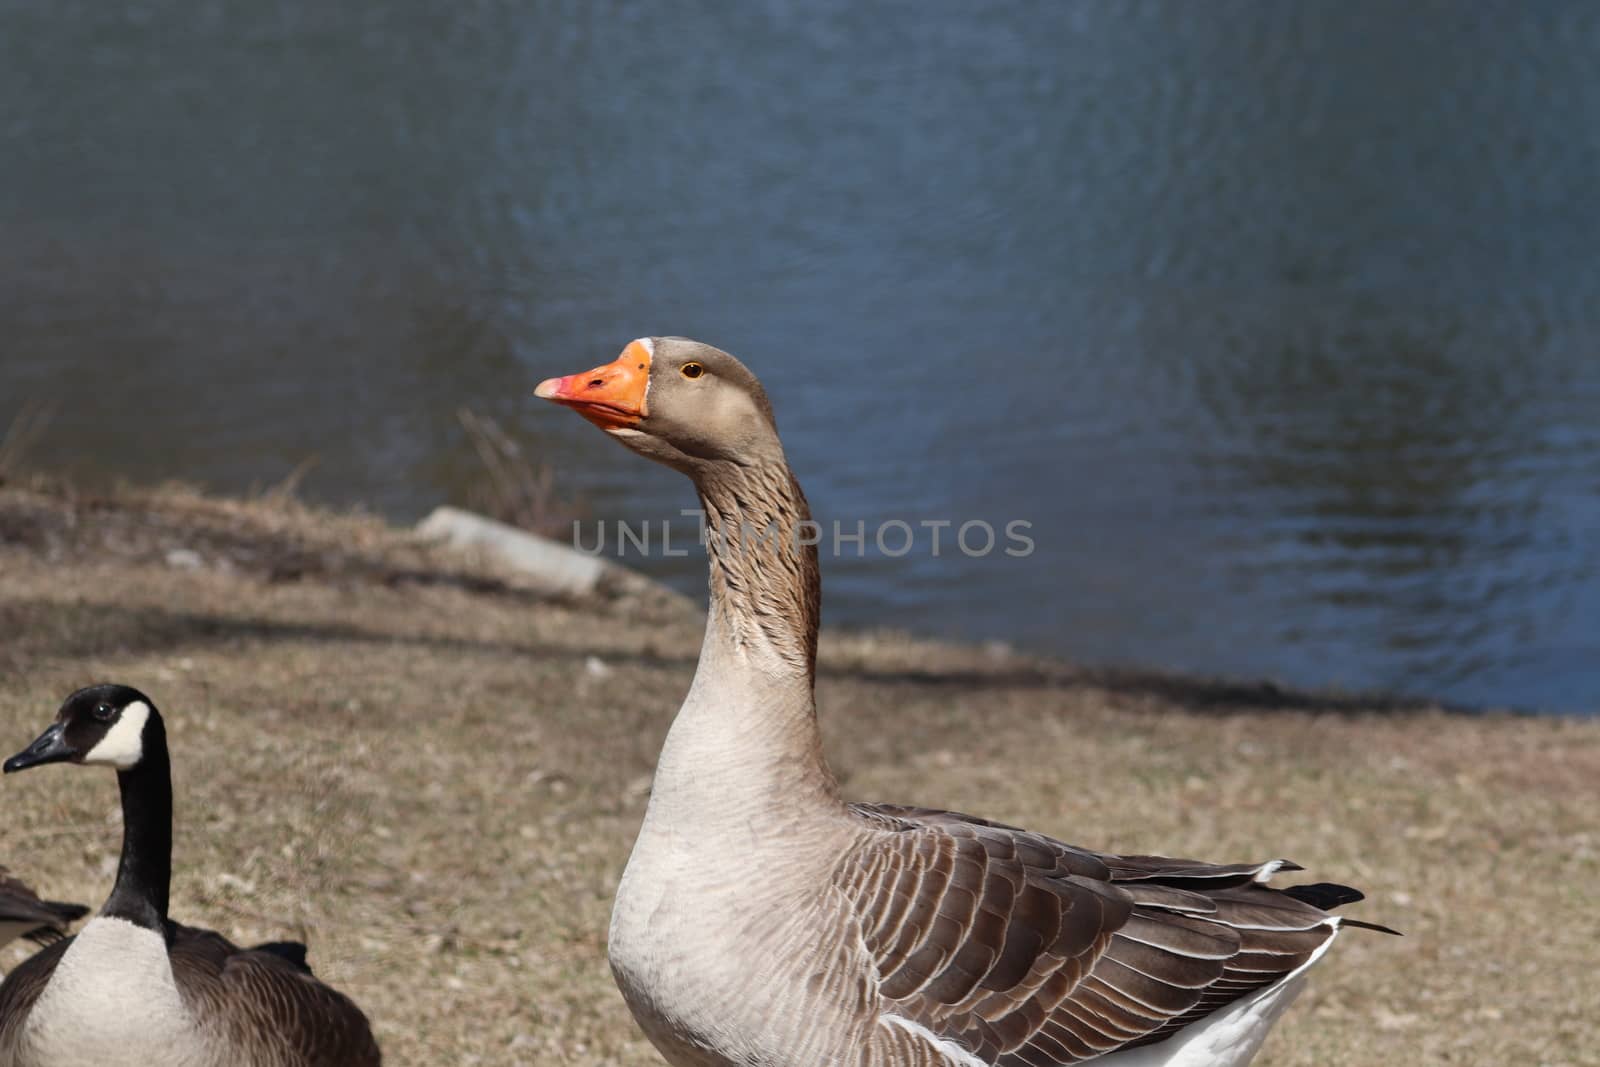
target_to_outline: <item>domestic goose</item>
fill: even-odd
[[[675,1067],[1052,1067],[1092,1060],[1117,1067],[1236,1067],[1247,1062],[1341,927],[1327,909],[1361,898],[1353,888],[1323,884],[1271,889],[1269,877],[1298,867],[1283,861],[1237,864],[1097,853],[1027,831],[948,811],[846,802],[823,758],[813,695],[820,594],[818,563],[806,500],[787,464],[766,394],[751,372],[725,352],[684,338],[633,340],[611,364],[539,383],[535,395],[572,408],[628,448],[689,475],[703,504],[711,604],[696,673],[662,748],[643,824],[618,888],[610,926],[609,960],[625,1000],[647,1037]]]
[[[41,946],[49,945],[66,936],[68,925],[86,915],[89,910],[85,905],[42,900],[30,886],[14,876],[5,867],[0,867],[0,948],[22,936]]]
[[[123,844],[115,885],[102,910],[75,936],[46,948],[13,970],[0,987],[0,1063],[12,1067],[378,1067],[381,1057],[365,1017],[353,1002],[315,978],[305,963],[305,946],[287,942],[243,950],[213,931],[179,925],[168,918],[172,831],[172,796],[169,755],[162,717],[147,696],[126,686],[100,685],[78,691],[66,700],[52,725],[28,747],[3,763],[5,774],[61,760],[116,769],[123,816]]]

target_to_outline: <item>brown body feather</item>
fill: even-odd
[[[1030,832],[951,812],[879,805],[853,805],[852,810],[875,830],[837,868],[835,885],[851,902],[867,950],[876,963],[883,1007],[997,1067],[1056,1067],[1160,1040],[1239,998],[1279,982],[1306,962],[1337,930],[1331,915],[1310,903],[1257,881],[1273,869],[1297,869],[1291,864],[1215,864],[1159,857],[1101,855]],[[1345,887],[1330,887],[1344,903],[1361,895]]]

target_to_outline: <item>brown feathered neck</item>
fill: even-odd
[[[745,464],[726,462],[709,464],[694,474],[705,517],[711,610],[728,635],[743,646],[766,645],[782,662],[808,678],[814,674],[820,616],[820,575],[815,532],[805,495],[781,454],[776,458]]]

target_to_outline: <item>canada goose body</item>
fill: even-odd
[[[116,885],[102,910],[75,936],[52,945],[18,966],[0,986],[0,1062],[10,1067],[221,1067],[377,1067],[381,1058],[365,1017],[352,1002],[316,979],[304,963],[304,947],[287,943],[242,949],[214,932],[173,923],[167,916],[171,844],[170,765],[161,717],[147,697],[125,686],[99,686],[77,692],[65,702],[56,722],[28,748],[5,762],[6,773],[57,760],[116,767],[123,805],[124,838]]]
[[[123,919],[100,916],[90,922],[54,959],[49,974],[19,1034],[17,1062],[66,1066],[114,1062],[188,1065],[204,1063],[194,1055],[196,1023],[178,991],[163,935]],[[139,1026],[130,1028],[129,1020],[139,1020]]]
[[[720,350],[678,337],[635,340],[612,364],[540,384],[537,395],[571,407],[624,445],[690,476],[701,498],[710,566],[710,609],[696,675],[663,745],[645,818],[617,892],[608,946],[614,974],[634,1017],[675,1067],[1049,1067],[1089,1061],[1122,1067],[1239,1067],[1248,1061],[1341,925],[1327,909],[1361,897],[1342,885],[1269,888],[1265,882],[1289,863],[1226,864],[1097,853],[1023,830],[940,810],[847,803],[823,759],[813,693],[820,590],[814,537],[803,536],[810,512],[783,455],[767,395],[744,366]]]
[[[0,948],[20,937],[25,937],[40,945],[48,945],[66,935],[68,925],[87,914],[89,909],[83,905],[43,900],[26,884],[12,875],[4,868],[0,868]]]

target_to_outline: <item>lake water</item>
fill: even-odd
[[[15,0],[0,10],[0,426],[29,401],[56,405],[36,463],[90,477],[180,478],[230,492],[273,483],[313,456],[304,494],[414,518],[442,499],[464,500],[478,475],[454,412],[462,404],[499,417],[600,517],[662,518],[693,502],[686,483],[602,440],[586,423],[526,397],[539,378],[601,363],[637,334],[686,333],[740,354],[770,386],[789,452],[820,516],[831,522],[1030,521],[1031,556],[846,553],[824,562],[829,622],[1013,641],[1070,657],[1560,710],[1600,709],[1600,7],[1578,3],[1168,2],[499,2],[328,4],[310,0]],[[655,558],[645,568],[695,588],[699,561]]]

